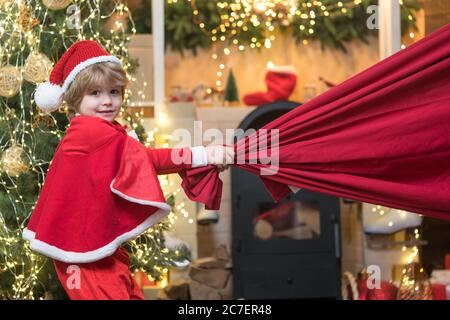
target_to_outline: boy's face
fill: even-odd
[[[79,109],[79,113],[83,115],[92,116],[96,116],[104,119],[111,122],[113,121],[119,112],[122,102],[122,88],[118,86],[114,87],[96,86],[85,94],[81,102]]]

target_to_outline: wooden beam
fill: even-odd
[[[165,90],[164,86],[165,84],[164,61],[164,5],[165,1],[157,0],[152,0],[152,23],[153,45],[153,60],[154,66],[153,70],[154,98],[154,116],[159,118],[159,115],[164,106],[165,100],[164,94]]]

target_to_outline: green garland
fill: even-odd
[[[295,16],[289,26],[277,26],[276,29],[285,34],[289,32],[295,39],[298,44],[305,40],[311,41],[316,40],[320,42],[322,49],[332,48],[346,51],[346,45],[353,40],[357,40],[367,43],[370,36],[377,36],[378,30],[370,30],[365,23],[371,14],[367,13],[367,8],[372,5],[377,5],[378,0],[362,0],[360,4],[355,6],[353,0],[342,0],[343,7],[339,7],[336,0],[321,0],[322,5],[333,8],[329,16],[317,16],[315,20],[314,33],[310,34],[307,28],[300,30],[299,26],[306,22],[299,16]],[[217,1],[207,0],[200,0],[194,1],[199,12],[195,20],[191,0],[166,1],[165,10],[165,46],[181,53],[186,50],[190,50],[196,55],[198,48],[208,48],[212,46],[213,42],[205,30],[211,30],[218,27],[221,23],[220,14],[226,13],[225,9],[218,10]],[[420,9],[418,0],[403,0],[401,7],[401,24],[403,34],[412,30],[417,30],[416,21],[416,12]],[[251,44],[254,37],[260,42],[264,42],[266,30],[264,26],[260,25],[256,27],[247,22],[248,30],[232,35],[226,35],[228,45],[235,39],[241,44],[246,45]],[[133,12],[137,33],[151,33],[151,0],[142,0],[140,7]],[[299,8],[301,9],[303,3],[314,2],[306,0],[299,0]],[[199,20],[205,25],[203,31],[198,24]],[[233,0],[222,0],[222,2],[236,2]],[[342,8],[348,9],[346,13],[341,12]]]

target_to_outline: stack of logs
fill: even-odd
[[[159,294],[158,299],[167,300],[227,300],[232,299],[231,286],[231,259],[225,245],[220,245],[215,251],[213,256],[199,259],[192,262],[189,271],[189,278],[180,278],[173,281]]]

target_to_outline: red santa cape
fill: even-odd
[[[23,232],[23,237],[31,242],[31,249],[57,260],[72,263],[85,263],[95,261],[114,253],[122,243],[136,237],[163,218],[172,210],[166,202],[156,174],[175,172],[184,168],[190,168],[191,152],[189,148],[176,149],[184,164],[176,166],[172,161],[170,155],[172,149],[149,149],[127,134],[125,127],[116,122],[112,123],[97,117],[85,116],[80,115],[71,119],[66,135],[57,148],[35,208],[27,226]]]
[[[273,198],[277,201],[298,188],[305,188],[310,190],[422,214],[441,219],[450,219],[450,23],[444,27],[409,47],[386,59],[271,122],[252,135],[240,140],[236,146],[238,161],[242,154],[248,160],[259,160],[254,164],[249,161],[235,166],[259,175]],[[183,188],[190,199],[205,203],[208,208],[217,209],[220,203],[222,185],[217,173],[212,166],[184,171]],[[272,147],[269,132],[274,129],[279,130],[279,162],[276,174],[263,176],[261,169],[272,165],[260,160],[260,155],[274,150],[257,144],[267,129],[267,146]]]

